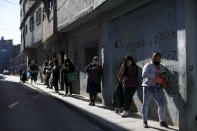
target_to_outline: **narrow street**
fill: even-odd
[[[62,104],[52,97],[41,93],[31,89],[27,87],[16,82],[8,81],[4,81],[3,76],[0,76],[0,131],[63,131],[67,130],[68,131],[72,130],[73,131],[77,130],[90,131],[99,131],[103,129],[101,129],[89,121],[82,117],[77,113],[73,111],[67,107],[63,104]]]

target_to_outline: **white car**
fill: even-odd
[[[10,74],[9,70],[4,70],[3,73],[3,75],[10,75]]]

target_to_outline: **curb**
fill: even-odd
[[[32,87],[36,89],[38,91],[42,93],[46,94],[51,97],[52,97],[58,102],[70,108],[82,117],[90,122],[94,124],[100,128],[106,131],[127,131],[127,129],[123,129],[123,128],[101,118],[90,113],[89,112],[82,109],[64,100],[63,100],[60,98],[54,96],[49,93],[46,92],[39,88],[34,85],[32,85],[29,83],[19,83],[19,84],[27,86],[31,88]]]

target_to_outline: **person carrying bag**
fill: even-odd
[[[71,59],[70,58],[66,58],[68,59],[65,59],[63,66],[61,71],[62,71],[64,79],[65,89],[65,95],[68,95],[68,90],[70,90],[70,95],[72,95],[72,81],[77,80],[78,80],[78,74],[79,73],[75,72],[75,68],[73,63]]]

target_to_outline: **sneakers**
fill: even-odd
[[[149,128],[148,123],[147,125],[147,121],[144,121],[143,124],[144,129],[145,128]]]
[[[125,117],[129,116],[129,112],[128,111],[124,111],[121,116],[124,117]]]
[[[160,124],[161,128],[162,127],[168,128],[168,125],[163,121],[161,121]]]

